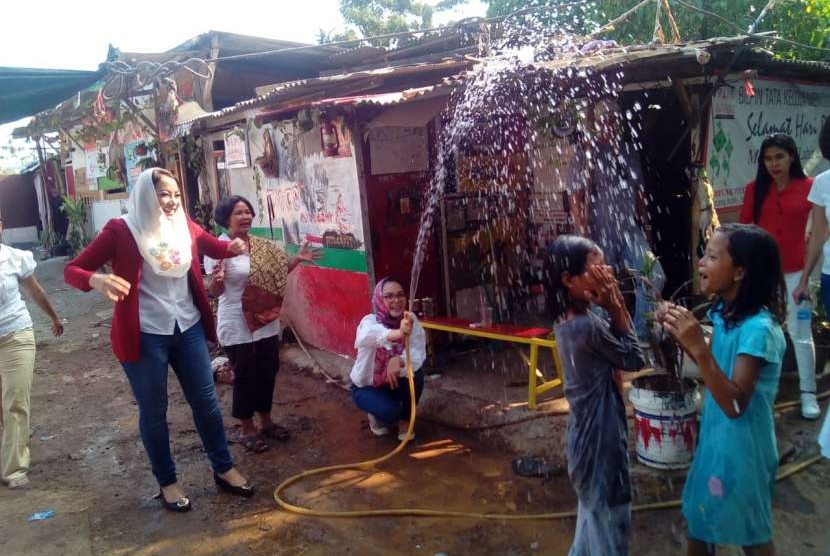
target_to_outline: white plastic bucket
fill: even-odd
[[[633,380],[629,398],[634,407],[637,458],[644,465],[661,469],[681,469],[689,466],[695,449],[698,433],[696,401],[699,396],[696,385],[691,379],[683,379],[682,383],[675,378],[667,375],[651,375]]]

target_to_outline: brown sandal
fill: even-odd
[[[262,437],[258,435],[252,435],[250,436],[240,436],[239,442],[247,451],[255,453],[261,453],[269,449],[269,446],[264,441]]]
[[[274,439],[280,441],[285,441],[290,438],[290,434],[289,430],[282,426],[274,423],[272,423],[260,429],[260,435],[265,438]]]

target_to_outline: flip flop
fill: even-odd
[[[261,453],[269,449],[269,447],[259,435],[252,435],[250,436],[240,436],[239,442],[247,451],[255,453]]]
[[[261,428],[259,434],[263,437],[273,439],[280,441],[287,441],[290,437],[290,431],[283,426],[273,423],[272,424]]]
[[[521,476],[548,479],[562,473],[563,469],[558,466],[548,464],[545,458],[537,456],[524,456],[512,459],[512,468],[514,473]]]

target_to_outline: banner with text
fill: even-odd
[[[760,146],[766,137],[775,133],[784,133],[794,138],[799,148],[802,162],[808,175],[814,176],[830,166],[818,151],[818,135],[825,118],[830,117],[830,87],[804,85],[768,80],[754,80],[754,96],[749,96],[742,85],[725,86],[718,90],[713,99],[707,146],[707,169],[715,194],[715,205],[718,209],[742,205],[745,185],[755,179]]]

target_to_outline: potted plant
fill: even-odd
[[[78,254],[90,242],[83,225],[87,222],[85,207],[81,199],[75,200],[68,196],[64,195],[62,204],[60,209],[66,216],[69,222],[66,239],[68,246],[68,250],[73,254]]]
[[[54,247],[58,240],[57,234],[50,228],[45,228],[40,235],[40,247],[39,251],[41,259],[46,259],[52,256]]]

